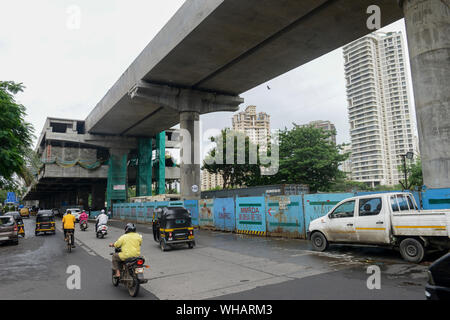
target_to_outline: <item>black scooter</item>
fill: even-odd
[[[85,220],[84,220],[80,222],[80,230],[82,231],[86,231],[86,230],[88,227],[88,222]]]
[[[145,261],[144,257],[140,257],[130,258],[126,260],[121,263],[120,277],[115,277],[115,272],[116,271],[112,270],[112,284],[116,287],[121,283],[126,286],[131,297],[135,297],[139,294],[140,284],[148,283],[148,279],[144,279],[144,268],[148,268],[150,266],[144,265]],[[115,252],[118,253],[122,250],[115,247]]]

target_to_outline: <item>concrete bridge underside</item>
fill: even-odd
[[[333,0],[274,0],[270,1],[250,0],[198,0],[186,2],[135,60],[92,111],[86,120],[87,132],[105,134],[151,136],[178,123],[184,129],[189,129],[187,124],[179,119],[184,112],[184,118],[196,118],[203,113],[219,111],[234,111],[242,101],[237,95],[372,32],[367,27],[368,14],[366,9],[375,4],[380,8],[382,27],[405,16],[416,102],[416,110],[425,182],[430,187],[450,186],[450,150],[441,147],[450,143],[449,91],[446,86],[449,80],[449,0],[443,0],[361,0],[355,1]],[[199,193],[192,193],[187,187],[199,183],[199,167],[190,174],[192,167],[182,165],[182,193],[188,197],[198,197]]]
[[[450,69],[450,12],[448,0],[360,0],[356,1],[334,0],[245,0],[192,0],[186,2],[141,53],[95,107],[85,120],[86,132],[92,136],[103,135],[124,137],[153,138],[161,132],[177,124],[191,134],[190,152],[193,157],[200,152],[195,123],[201,114],[220,111],[235,111],[243,101],[239,94],[372,32],[367,27],[368,7],[375,4],[381,9],[381,27],[405,17],[415,97],[420,146],[425,184],[430,188],[450,187],[450,92],[448,88]],[[180,166],[182,198],[199,198],[200,191],[194,192],[192,186],[200,184],[200,164],[182,162]]]

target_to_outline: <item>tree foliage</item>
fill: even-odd
[[[33,126],[25,121],[25,107],[15,101],[14,95],[22,91],[25,87],[20,83],[18,84],[11,81],[0,81],[0,175],[0,188],[10,188],[16,186],[12,177],[16,174],[23,178],[27,178],[29,173],[27,170],[27,158],[30,153],[33,135]]]
[[[220,174],[223,179],[223,184],[222,188],[226,188],[247,185],[254,185],[262,179],[260,170],[261,164],[259,154],[259,147],[251,143],[248,136],[243,133],[234,131],[227,128],[223,130],[219,136],[210,138],[211,141],[216,143],[216,147],[209,152],[202,168],[213,174]],[[233,146],[231,151],[227,148]],[[227,159],[227,152],[229,155],[229,159]],[[222,145],[222,150],[219,149]]]
[[[420,190],[422,189],[423,183],[423,179],[421,159],[419,157],[417,160],[413,162],[406,165],[407,181],[407,185],[406,185],[404,180],[400,181],[402,188],[406,190],[410,190],[416,188],[416,187]],[[399,166],[398,169],[402,174],[403,177],[405,173],[405,169],[404,166]]]
[[[289,130],[286,128],[279,133],[279,172],[271,178],[271,183],[276,184],[280,183],[291,184],[305,184],[309,186],[311,192],[324,191],[329,190],[334,182],[345,175],[339,168],[340,164],[348,158],[349,154],[341,154],[342,145],[335,145],[329,138],[335,133],[308,126],[299,126],[294,123],[293,129]]]
[[[245,136],[245,146],[246,164],[237,164],[239,147],[234,148],[234,163],[230,164],[225,164],[226,138],[229,134],[233,134],[236,147],[239,134],[246,136],[242,133],[237,133],[227,129],[223,130],[221,135],[210,140],[223,145],[223,155],[218,155],[224,160],[222,164],[215,162],[211,164],[204,164],[203,168],[212,173],[221,174],[224,180],[223,188],[241,186],[250,186],[276,184],[307,184],[312,192],[329,190],[335,182],[344,177],[344,173],[338,169],[341,163],[347,159],[349,154],[340,154],[342,146],[334,144],[329,138],[334,133],[311,127],[302,127],[294,124],[294,128],[290,130],[286,128],[280,132],[278,137],[279,145],[279,165],[278,172],[273,175],[262,175],[261,168],[270,166],[261,164],[261,158],[259,154],[259,146],[252,146],[249,138]],[[251,152],[256,149],[257,163],[249,164],[248,160]],[[217,157],[218,149],[214,148],[208,155],[209,162]],[[271,152],[269,147],[268,158]]]

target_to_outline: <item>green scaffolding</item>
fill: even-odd
[[[106,196],[108,208],[112,208],[111,207],[113,203],[119,203],[126,202],[127,200],[128,181],[127,180],[127,167],[128,155],[126,151],[125,153],[121,154],[114,154],[112,153],[108,162],[109,167],[108,171],[107,190]]]
[[[155,166],[156,174],[155,172],[156,180],[156,194],[165,194],[165,141],[166,135],[165,130],[156,136],[156,153]]]
[[[138,142],[138,155],[137,166],[136,189],[136,196],[152,196],[152,145],[153,139],[149,138],[141,138]]]
[[[137,166],[136,185],[136,196],[152,196],[152,180],[153,176],[152,171],[154,167],[155,173],[156,187],[155,194],[165,194],[165,169],[166,165],[165,154],[165,143],[166,133],[164,131],[156,135],[155,139],[149,138],[140,138],[138,141],[138,147],[137,158],[130,159],[130,166]],[[127,173],[128,157],[127,153],[114,152],[110,152],[112,153],[108,162],[109,167],[108,174],[106,199],[109,209],[112,204],[126,202],[128,197],[128,178]],[[156,159],[152,160],[153,148],[153,140],[155,140]]]

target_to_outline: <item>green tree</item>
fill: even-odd
[[[342,145],[335,145],[329,138],[335,133],[308,126],[304,127],[299,126],[294,123],[293,129],[289,130],[286,128],[279,133],[279,172],[271,178],[271,183],[304,184],[308,185],[311,192],[324,191],[328,191],[336,181],[344,178],[344,173],[338,169],[340,164],[348,158],[349,154],[341,154]]]
[[[4,203],[4,202],[7,198],[7,191],[5,190],[0,189],[0,205]]]
[[[209,152],[202,168],[213,174],[220,174],[223,178],[223,189],[239,186],[248,185],[254,185],[260,183],[262,178],[260,171],[261,166],[259,154],[259,147],[251,143],[248,136],[243,133],[234,131],[226,127],[219,136],[210,138],[211,141],[216,143],[216,147]],[[227,161],[227,138],[233,145],[233,150],[229,151],[230,157],[232,161]],[[219,146],[222,146],[222,150],[220,150]]]
[[[415,188],[416,187],[420,190],[422,189],[423,183],[423,179],[421,159],[419,157],[417,160],[413,162],[406,165],[407,181],[407,185],[406,185],[404,180],[400,181],[401,186],[403,189],[410,190]],[[400,171],[403,177],[405,173],[405,169],[403,165],[398,167],[399,173]]]
[[[0,188],[11,188],[16,185],[13,180],[14,174],[24,178],[28,175],[27,166],[27,155],[31,148],[33,133],[33,129],[32,125],[26,122],[24,118],[26,114],[24,106],[15,101],[14,95],[23,91],[24,87],[21,83],[18,84],[11,81],[0,81],[0,174]]]

